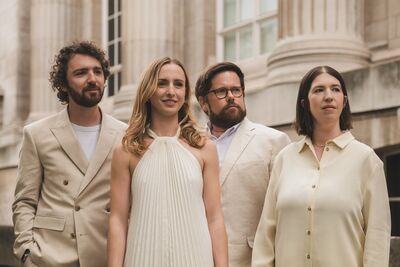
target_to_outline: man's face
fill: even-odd
[[[66,88],[69,96],[69,100],[80,106],[87,107],[92,107],[97,105],[101,101],[104,91],[104,82],[105,84],[104,74],[100,62],[96,59],[88,55],[78,54],[74,54],[68,62],[67,75],[68,88]]]
[[[244,94],[236,98],[232,92],[232,91],[241,88],[240,79],[236,73],[232,71],[224,71],[214,76],[211,83],[211,88],[207,96],[208,97],[199,97],[199,101],[203,111],[208,114],[211,124],[220,128],[227,129],[242,121],[246,115],[246,110],[244,100]],[[226,97],[221,99],[212,91],[217,89],[226,89],[227,91]]]

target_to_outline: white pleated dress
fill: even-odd
[[[129,267],[214,267],[211,240],[207,222],[203,197],[203,180],[201,167],[195,156],[178,141],[179,131],[175,137],[158,137],[148,128],[148,133],[154,140],[137,165],[132,176],[131,190],[132,194],[132,204],[130,217],[124,266]]]

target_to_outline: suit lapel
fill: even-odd
[[[78,195],[83,191],[92,180],[95,176],[103,164],[113,147],[117,132],[111,127],[110,123],[110,119],[107,115],[103,113],[103,116],[101,128],[98,141],[93,155],[89,163],[85,177],[81,184]]]
[[[55,125],[50,128],[55,137],[60,145],[64,151],[79,169],[84,175],[88,167],[88,162],[84,153],[73,131],[71,124],[69,120],[67,109],[63,109],[59,114]]]
[[[225,181],[233,167],[243,152],[254,136],[254,131],[253,133],[254,128],[246,117],[242,122],[234,136],[228,149],[223,163],[221,168],[220,181],[221,186]]]

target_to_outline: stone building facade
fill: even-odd
[[[291,126],[295,112],[295,103],[299,81],[306,71],[317,65],[330,65],[343,73],[347,84],[354,120],[353,134],[360,140],[372,146],[385,163],[393,220],[393,235],[400,236],[400,1],[394,0],[157,0],[0,0],[0,31],[3,42],[0,46],[0,264],[14,266],[16,262],[11,255],[11,210],[22,127],[26,124],[53,113],[62,108],[47,82],[50,65],[59,48],[74,40],[92,40],[107,49],[112,63],[112,75],[106,90],[106,96],[101,105],[105,111],[124,121],[129,119],[136,87],[142,71],[153,59],[164,56],[176,57],[183,62],[190,75],[191,85],[195,83],[197,75],[207,66],[217,61],[228,60],[237,62],[246,74],[246,100],[249,118],[257,122],[283,130],[294,140],[298,138]],[[205,120],[197,107],[200,120]]]

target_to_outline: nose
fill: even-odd
[[[88,74],[88,80],[87,78],[88,83],[95,83],[96,81],[96,76],[94,72],[93,71],[89,71]]]
[[[333,92],[329,89],[325,91],[324,99],[327,101],[331,101],[333,98],[332,93]]]
[[[232,99],[234,99],[234,97],[231,90],[227,90],[226,100],[229,101]]]
[[[170,83],[168,87],[167,88],[167,93],[170,97],[171,96],[175,95],[175,88],[173,83]]]

